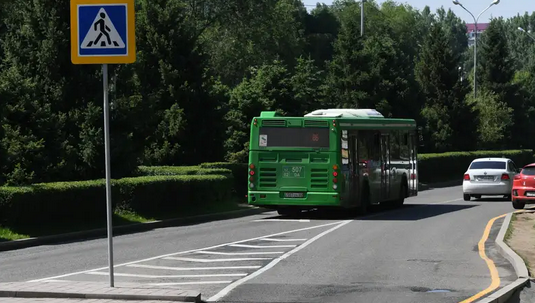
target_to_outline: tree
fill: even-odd
[[[451,41],[440,24],[433,24],[423,44],[420,58],[416,67],[416,77],[421,86],[425,101],[425,105],[422,111],[422,115],[425,121],[425,131],[429,141],[429,147],[437,151],[464,150],[474,146],[475,127],[474,123],[475,117],[471,108],[464,100],[468,87],[466,83],[460,81],[458,72],[459,60],[460,56],[453,53],[451,46]]]

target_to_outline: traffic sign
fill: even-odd
[[[71,60],[73,64],[122,64],[135,62],[136,58],[135,37],[135,21],[134,0],[71,0]]]

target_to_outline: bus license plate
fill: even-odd
[[[284,192],[284,197],[287,198],[302,198],[304,197],[304,193],[298,192],[286,192],[285,194]]]
[[[282,174],[283,178],[303,178],[305,177],[304,166],[285,166],[284,165]]]

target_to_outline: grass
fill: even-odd
[[[95,221],[81,221],[65,223],[63,222],[51,221],[45,226],[23,225],[25,226],[4,226],[0,225],[0,242],[19,240],[34,237],[46,236],[67,233],[76,232],[95,229],[106,228],[107,224],[106,217],[101,220]],[[201,208],[191,208],[179,210],[172,212],[157,214],[143,215],[127,209],[119,209],[115,211],[112,221],[114,227],[132,224],[149,222],[159,220],[190,217],[192,216],[210,214],[225,212],[236,210],[244,209],[244,206],[239,205],[234,201],[222,203]]]
[[[504,242],[508,244],[509,245],[508,241],[509,241],[513,234],[514,230],[513,224],[517,219],[516,215],[517,214],[513,213],[509,224],[508,228],[504,237]]]

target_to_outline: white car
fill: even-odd
[[[503,196],[507,199],[511,199],[513,181],[514,177],[519,171],[514,163],[511,159],[503,158],[480,158],[472,161],[467,171],[465,172],[463,182],[463,197],[465,201],[470,201],[472,197],[478,199],[482,196]]]

